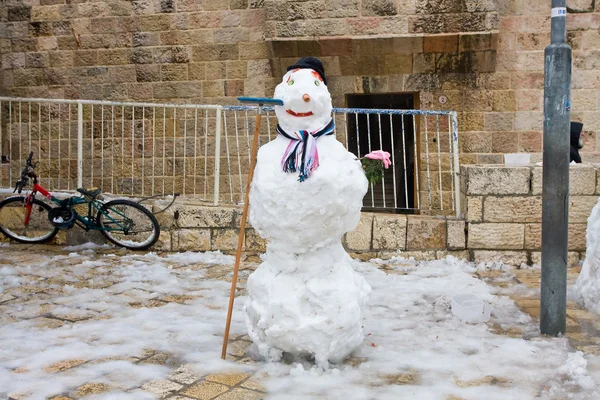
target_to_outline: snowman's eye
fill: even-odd
[[[314,82],[316,86],[320,86],[320,82],[317,80],[314,81]]]
[[[288,85],[293,85],[294,84],[294,80],[289,80],[288,83]]]

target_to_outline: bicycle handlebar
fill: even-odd
[[[35,166],[32,162],[34,153],[31,151],[26,161],[26,165],[21,174],[20,179],[16,183],[15,188],[13,192],[14,193],[18,191],[19,195],[21,193],[23,188],[28,182],[30,177],[37,178],[34,170]]]

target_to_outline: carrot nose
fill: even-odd
[[[302,97],[305,102],[310,102],[310,96],[308,94],[304,94],[303,97]]]

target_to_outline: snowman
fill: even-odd
[[[361,276],[352,269],[350,257],[342,246],[341,239],[345,233],[354,230],[359,222],[363,198],[368,188],[368,182],[360,162],[335,138],[331,96],[326,85],[326,79],[321,61],[308,56],[290,66],[281,83],[276,87],[274,97],[283,101],[283,106],[275,106],[275,112],[278,119],[277,137],[260,148],[250,192],[250,223],[267,242],[267,250],[262,263],[247,281],[248,298],[244,306],[245,318],[249,333],[261,356],[270,361],[278,361],[285,352],[297,357],[313,358],[318,366],[326,370],[331,363],[339,363],[361,344],[363,337],[362,326],[362,309],[372,289]]]

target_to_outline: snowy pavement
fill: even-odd
[[[0,244],[0,399],[175,399],[445,399],[600,399],[600,319],[569,302],[568,338],[544,338],[538,334],[539,296],[539,269],[513,269],[500,265],[479,267],[453,259],[420,263],[399,259],[353,263],[374,289],[365,312],[364,330],[368,335],[357,352],[343,364],[323,372],[304,359],[270,364],[253,359],[241,309],[245,295],[245,280],[257,263],[243,263],[227,361],[221,361],[220,354],[233,261],[233,257],[214,253],[133,253],[111,248],[67,248]],[[449,308],[452,295],[471,292],[493,306],[492,319],[486,324],[468,325],[455,318]]]

